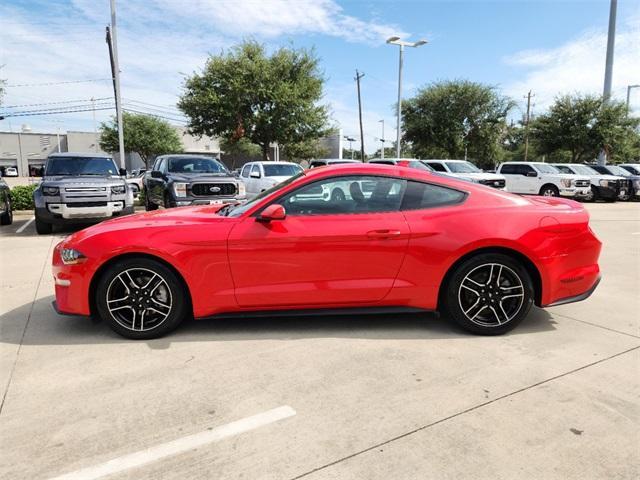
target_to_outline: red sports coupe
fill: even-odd
[[[557,198],[525,197],[411,168],[383,165],[349,164],[309,170],[289,179],[243,204],[196,206],[145,213],[108,221],[75,233],[56,246],[53,258],[57,312],[102,318],[118,333],[131,339],[146,339],[160,336],[176,328],[187,316],[199,319],[220,317],[317,313],[343,313],[415,311],[439,311],[469,331],[480,334],[501,334],[513,328],[526,316],[533,304],[543,307],[587,299],[599,282],[598,258],[602,245],[588,226],[588,212],[577,202]]]

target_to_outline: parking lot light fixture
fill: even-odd
[[[403,59],[404,47],[411,47],[415,48],[429,43],[424,39],[414,42],[409,42],[400,40],[401,37],[393,36],[387,39],[386,44],[399,45],[399,61],[398,84],[397,115],[397,135],[396,158],[401,158],[401,109],[402,77]]]

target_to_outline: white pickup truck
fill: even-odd
[[[439,173],[456,177],[469,181],[482,184],[491,187],[504,190],[506,181],[504,176],[493,173],[484,172],[480,169],[470,162],[463,160],[441,160],[430,159],[422,161]]]
[[[514,193],[550,196],[560,196],[574,198],[591,198],[591,182],[588,176],[561,173],[558,169],[549,164],[538,162],[509,162],[500,164],[496,172],[502,175],[506,178],[507,191]]]

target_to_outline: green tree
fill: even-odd
[[[268,159],[270,143],[277,142],[281,145],[296,144],[320,138],[327,133],[327,107],[318,103],[322,97],[323,78],[319,68],[319,60],[312,51],[281,48],[269,56],[261,44],[252,41],[240,44],[226,53],[209,57],[202,73],[195,73],[187,79],[178,106],[189,118],[189,131],[196,134],[221,137],[230,142],[236,142],[244,138],[260,146],[264,160]]]
[[[315,139],[310,140],[304,140],[299,142],[286,144],[281,147],[288,160],[305,160],[317,158],[325,158],[329,153],[329,148],[321,144],[319,140]]]
[[[604,102],[602,97],[590,95],[565,95],[557,98],[547,113],[538,117],[532,124],[531,133],[540,153],[578,163],[594,159],[603,147],[608,152],[610,161],[618,158],[633,157],[635,151],[638,155],[638,132],[639,118],[628,117],[625,103],[614,101]]]
[[[149,161],[155,156],[167,153],[176,153],[182,151],[182,146],[180,138],[177,132],[169,123],[156,117],[123,112],[124,142],[125,151],[135,152],[139,154],[149,169]],[[100,124],[100,146],[104,151],[112,153],[119,151],[117,122],[114,117],[110,122]]]
[[[437,82],[421,89],[413,98],[403,101],[403,141],[410,145],[414,155],[423,158],[464,158],[466,148],[468,158],[473,159],[481,165],[492,165],[502,157],[501,140],[505,132],[507,114],[515,105],[513,101],[499,94],[494,87],[465,80]]]

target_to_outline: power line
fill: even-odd
[[[81,99],[79,100],[72,100],[53,102],[48,102],[25,104],[21,104],[4,106],[3,108],[18,108],[38,106],[54,105],[65,104],[87,102],[92,100],[90,99]],[[93,100],[99,101],[102,100],[109,100],[109,97],[102,97],[100,98],[94,98]]]
[[[99,78],[97,79],[76,80],[72,81],[52,82],[37,83],[27,84],[20,84],[6,85],[6,87],[12,87],[10,88],[21,87],[29,87],[48,86],[52,86],[68,84],[85,83],[92,82],[107,81],[111,81],[111,78]]]
[[[135,113],[152,116],[181,123],[186,123],[188,122],[184,119],[179,119],[165,116],[151,113],[133,109],[129,108],[123,108],[123,110],[131,113]]]
[[[8,115],[4,115],[4,118],[19,117],[30,116],[51,115],[71,113],[78,113],[96,110],[96,111],[101,110],[110,110],[114,108],[113,106],[109,107],[103,107],[92,109],[92,108],[76,110],[58,111],[47,112],[25,113],[21,113],[19,112],[15,114]]]

